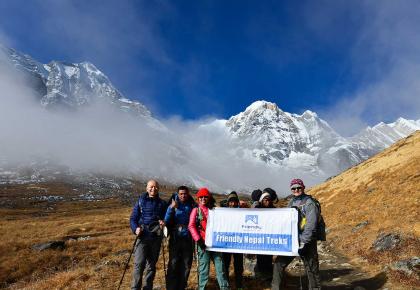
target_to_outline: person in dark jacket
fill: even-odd
[[[130,226],[133,233],[139,237],[135,246],[134,261],[133,276],[131,289],[136,290],[141,289],[142,285],[143,273],[146,267],[145,281],[145,285],[142,289],[149,290],[153,289],[153,282],[156,271],[156,264],[158,260],[162,238],[162,228],[164,225],[164,218],[166,210],[166,202],[159,197],[159,187],[158,182],[154,180],[150,180],[147,184],[146,189],[147,192],[142,194],[134,206],[132,212],[130,219]]]
[[[241,253],[223,253],[223,258],[225,271],[226,273],[226,277],[229,278],[229,271],[231,259],[232,255],[233,257],[234,269],[235,281],[236,289],[240,290],[243,289],[243,274],[244,270],[243,259],[243,254]],[[239,199],[237,193],[233,190],[228,196],[226,203],[226,206],[230,208],[239,208]]]
[[[274,201],[277,201],[277,194],[273,189],[269,188],[265,188],[263,191],[257,190],[252,193],[254,201],[252,208],[274,208]],[[273,269],[273,260],[272,262],[273,256],[271,255],[266,255],[258,254],[257,259],[256,265],[254,270],[256,275],[256,277],[260,277],[264,280],[271,281],[272,277]]]
[[[192,263],[194,244],[190,233],[188,229],[188,225],[191,212],[194,207],[196,207],[196,203],[189,193],[188,187],[184,186],[180,186],[177,191],[172,197],[165,216],[165,223],[169,231],[170,236],[169,245],[169,255],[167,281],[166,289],[171,290],[186,289]]]
[[[299,229],[299,254],[303,261],[309,282],[309,289],[321,289],[319,273],[319,264],[317,248],[317,226],[320,213],[317,206],[311,197],[304,192],[305,186],[301,179],[292,179],[290,186],[293,196],[287,207],[296,207],[299,211],[301,215]],[[292,262],[295,257],[285,256],[276,256],[274,263],[272,285],[273,290],[281,289],[284,277],[285,277],[285,268]]]

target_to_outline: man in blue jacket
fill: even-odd
[[[159,197],[159,186],[158,182],[154,180],[150,180],[147,184],[146,189],[147,192],[142,194],[134,206],[132,212],[130,219],[130,226],[133,233],[139,237],[135,246],[134,263],[133,276],[131,288],[133,290],[141,289],[143,273],[146,267],[145,282],[144,290],[153,290],[153,282],[156,271],[156,264],[158,260],[162,238],[162,228],[164,224],[164,218],[166,210],[166,202]]]
[[[168,272],[166,289],[171,290],[182,290],[186,288],[191,267],[194,247],[193,241],[188,229],[188,225],[191,211],[196,205],[194,199],[190,196],[188,187],[181,185],[171,199],[170,204],[167,210],[164,221],[168,228],[170,233],[169,250]]]

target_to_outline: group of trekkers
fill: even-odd
[[[169,260],[167,265],[166,284],[166,290],[186,289],[195,251],[198,267],[198,289],[205,289],[209,278],[210,262],[213,261],[217,280],[220,289],[230,289],[229,276],[229,267],[233,256],[235,283],[236,289],[243,289],[244,255],[239,253],[225,253],[207,250],[205,243],[206,227],[209,210],[217,205],[208,188],[200,188],[196,194],[196,199],[190,194],[188,186],[180,186],[167,202],[160,198],[158,181],[150,180],[147,184],[145,193],[141,194],[134,206],[130,219],[130,224],[132,231],[137,237],[134,250],[134,265],[131,289],[153,289],[153,283],[162,242],[164,226],[168,229],[169,243]],[[293,179],[289,185],[293,196],[287,207],[295,207],[302,216],[299,223],[299,254],[302,259],[308,277],[310,289],[320,289],[319,266],[317,248],[317,224],[320,217],[319,208],[310,195],[305,194],[305,185],[301,179]],[[286,267],[296,257],[286,256],[276,256],[266,255],[257,255],[257,260],[255,268],[256,276],[271,281],[272,289],[279,289],[283,287]],[[277,194],[272,188],[253,191],[251,196],[254,202],[251,207],[256,208],[275,208],[274,204],[277,200]],[[248,203],[240,201],[236,192],[231,192],[220,205],[232,208],[249,207]],[[141,280],[145,269],[145,281]]]

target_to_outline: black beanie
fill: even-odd
[[[237,193],[234,191],[232,191],[228,196],[227,200],[228,202],[231,201],[235,201],[239,202],[239,199]]]
[[[253,191],[251,195],[252,200],[255,201],[259,201],[260,196],[261,198],[262,192],[260,189],[257,189]]]

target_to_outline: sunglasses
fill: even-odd
[[[198,198],[200,199],[204,198],[207,199],[210,197],[206,196],[202,196]]]
[[[296,188],[291,188],[292,191],[298,190],[302,190],[304,188],[300,187],[294,187]]]

